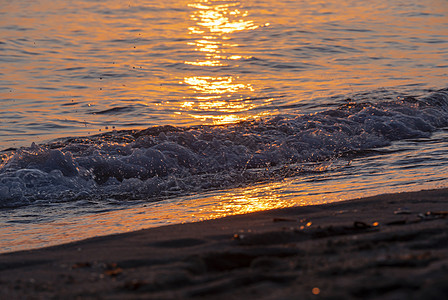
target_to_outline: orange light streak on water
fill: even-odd
[[[232,42],[232,34],[237,32],[255,30],[260,26],[249,19],[249,11],[239,9],[242,3],[236,2],[223,4],[222,1],[211,1],[207,0],[189,4],[188,6],[195,9],[190,16],[191,20],[196,22],[195,26],[188,27],[189,35],[196,37],[194,42],[187,43],[195,47],[194,51],[203,53],[203,57],[194,61],[184,61],[186,65],[204,67],[204,73],[212,73],[214,67],[226,67],[229,62],[250,58],[239,53],[235,53],[233,49],[237,48],[241,45]],[[236,122],[267,114],[240,114],[256,107],[252,101],[242,99],[242,92],[250,94],[256,90],[251,83],[243,81],[237,76],[186,76],[180,84],[185,84],[198,95],[193,98],[189,97],[181,106],[188,110],[187,115],[205,122],[210,119],[215,124],[222,124]],[[226,113],[212,115],[205,113],[211,110]]]

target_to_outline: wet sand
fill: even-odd
[[[268,211],[202,222],[167,226],[129,233],[101,237],[54,247],[0,255],[0,299],[190,299],[448,299],[448,189],[430,191],[385,195],[331,204]]]

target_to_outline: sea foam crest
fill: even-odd
[[[223,126],[200,126],[184,128],[169,126],[152,127],[145,130],[134,130],[114,132],[85,138],[72,138],[44,145],[33,145],[5,155],[0,166],[0,206],[9,207],[40,201],[52,202],[94,198],[99,199],[141,199],[154,200],[164,197],[218,188],[233,187],[269,179],[273,180],[317,170],[320,162],[335,160],[341,156],[388,145],[393,141],[411,138],[427,137],[436,130],[448,126],[448,89],[444,89],[423,98],[406,97],[391,101],[375,103],[357,103],[349,101],[338,108],[311,114],[303,114],[292,117],[277,116],[269,119],[245,122]]]

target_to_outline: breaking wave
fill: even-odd
[[[119,200],[143,199],[153,201],[163,198],[221,188],[231,188],[268,180],[276,180],[309,172],[322,172],[339,159],[348,155],[362,155],[367,150],[389,145],[394,141],[412,138],[429,137],[431,133],[448,125],[448,89],[443,89],[424,97],[403,97],[392,101],[356,103],[348,99],[346,103],[337,108],[310,114],[299,114],[295,116],[278,116],[268,119],[249,121],[223,126],[205,126],[184,127],[162,126],[139,130],[116,131],[90,137],[61,139],[45,145],[33,144],[29,147],[2,153],[0,164],[0,207],[14,207],[42,201],[49,202],[72,201],[84,199]]]

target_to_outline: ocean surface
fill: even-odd
[[[90,237],[176,223],[195,221],[274,208],[325,203],[378,194],[448,187],[448,4],[446,0],[423,1],[410,0],[372,1],[204,0],[128,1],[54,0],[31,1],[17,0],[0,5],[0,253],[58,244]]]

